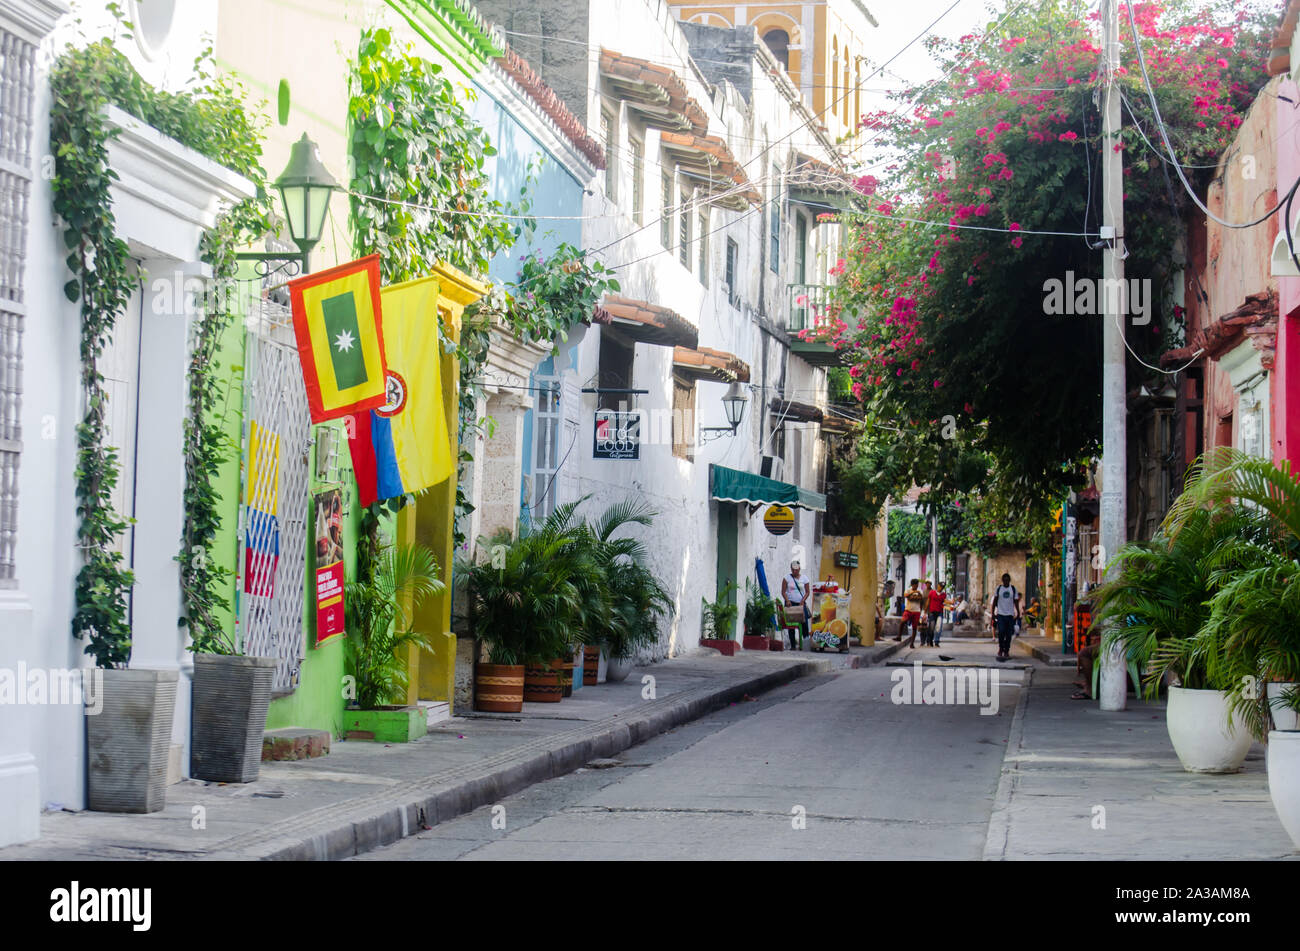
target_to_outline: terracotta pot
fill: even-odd
[[[760,636],[747,634],[743,637],[742,644],[744,650],[756,650],[765,651],[769,649],[769,638],[766,636]]]
[[[505,665],[478,663],[475,669],[475,684],[474,707],[477,711],[513,713],[521,712],[524,696],[525,670],[523,665]]]
[[[564,698],[564,688],[561,672],[552,666],[547,668],[535,667],[526,667],[524,671],[523,700],[529,702],[558,703]]]
[[[726,656],[734,656],[735,652],[739,645],[736,641],[732,640],[712,639],[702,638],[699,646],[717,649],[721,653]]]
[[[598,684],[605,681],[604,672],[603,653],[601,647],[591,646],[585,646],[583,654],[584,661],[583,680],[584,687]]]

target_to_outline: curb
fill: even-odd
[[[1050,666],[1057,667],[1074,666],[1077,662],[1075,656],[1056,652],[1051,652],[1037,645],[1027,643],[1018,638],[1012,644],[1019,643],[1022,648],[1036,659]]]
[[[1022,747],[1025,711],[1033,681],[1034,667],[1025,668],[1026,676],[1021,688],[1009,733],[1006,750],[986,836],[986,841],[982,857],[983,861],[1004,861],[1010,831],[1010,805],[1020,771],[1018,761],[1008,766],[1006,759],[1013,754],[1018,755]]]
[[[496,801],[535,784],[572,772],[593,759],[607,758],[749,695],[764,692],[806,676],[834,671],[826,660],[803,659],[798,663],[722,685],[699,687],[653,702],[634,712],[619,714],[488,757],[485,762],[454,767],[439,774],[403,783],[384,792],[322,807],[217,844],[201,858],[212,860],[250,859],[300,861],[340,860],[379,848]]]

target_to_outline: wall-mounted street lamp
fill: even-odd
[[[731,384],[722,400],[725,414],[730,425],[725,427],[701,427],[699,441],[703,444],[726,435],[734,437],[743,420],[748,397],[741,383],[737,381]]]
[[[319,147],[304,133],[292,148],[288,164],[274,184],[280,195],[291,238],[298,249],[298,255],[291,252],[255,252],[238,254],[237,259],[254,261],[258,274],[264,277],[293,265],[298,269],[289,273],[308,273],[310,252],[321,239],[332,193],[341,188],[319,159]]]

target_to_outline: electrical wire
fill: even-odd
[[[1178,162],[1169,138],[1167,129],[1160,111],[1148,70],[1138,29],[1132,0],[1125,0],[1144,85],[1151,103],[1154,118],[1169,159],[1184,189],[1198,208],[1211,219],[1225,227],[1239,229],[1254,227],[1265,222],[1285,206],[1300,186],[1300,176],[1288,191],[1287,196],[1261,217],[1249,222],[1239,223],[1230,222],[1214,214],[1199,198],[1183,172],[1183,165]]]

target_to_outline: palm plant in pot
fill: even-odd
[[[345,713],[348,739],[370,739],[386,742],[408,742],[428,731],[424,711],[406,702],[409,683],[407,658],[410,648],[433,649],[428,634],[411,628],[415,610],[427,599],[445,591],[435,556],[425,545],[386,546],[373,556],[371,575],[348,583],[345,588],[346,661],[349,674],[354,678],[355,698]]]
[[[671,596],[646,565],[647,552],[638,539],[619,533],[630,526],[651,527],[655,513],[637,499],[611,505],[596,521],[585,524],[584,531],[596,562],[593,576],[599,579],[604,593],[600,609],[591,612],[587,630],[589,647],[601,651],[607,659],[607,679],[616,683],[626,679],[632,668],[635,653],[659,642],[661,622],[672,615],[674,607]]]
[[[716,600],[711,602],[702,598],[702,636],[699,645],[716,649],[727,656],[733,656],[737,647],[734,637],[735,624],[739,614],[739,608],[733,599],[738,585],[729,581],[718,593]]]
[[[531,529],[520,527],[518,539],[503,531],[479,545],[488,558],[465,568],[472,630],[487,652],[489,661],[476,664],[475,708],[490,712],[521,712],[527,679],[532,682],[528,697],[543,701],[558,701],[564,692],[559,673],[550,666],[556,659],[570,653],[577,621],[583,609],[578,577],[586,563],[577,553],[577,532],[570,523],[574,504],[560,506],[543,524]]]
[[[763,593],[762,588],[746,578],[746,590],[747,594],[744,619],[744,633],[742,643],[745,650],[768,650],[777,629],[777,619],[782,615],[783,609],[780,600]]]
[[[1255,737],[1266,742],[1270,795],[1286,830],[1300,846],[1300,735],[1295,714],[1300,707],[1300,592],[1300,485],[1285,460],[1280,467],[1267,460],[1224,447],[1208,454],[1192,472],[1186,491],[1171,515],[1188,518],[1190,512],[1227,505],[1248,505],[1263,523],[1265,530],[1238,538],[1229,545],[1215,575],[1219,586],[1210,602],[1209,627],[1222,647],[1209,657],[1211,668],[1226,685],[1231,717],[1241,721]]]
[[[1128,543],[1116,556],[1111,579],[1094,593],[1093,623],[1103,626],[1102,652],[1120,649],[1133,670],[1144,669],[1144,694],[1154,698],[1164,682],[1171,681],[1166,719],[1171,741],[1183,767],[1190,772],[1233,772],[1239,770],[1250,747],[1250,732],[1231,722],[1228,674],[1219,662],[1223,649],[1221,630],[1211,623],[1210,601],[1218,589],[1222,572],[1238,567],[1242,559],[1232,551],[1241,540],[1259,540],[1268,535],[1268,523],[1257,510],[1237,503],[1213,509],[1175,506],[1159,532],[1151,540]]]

